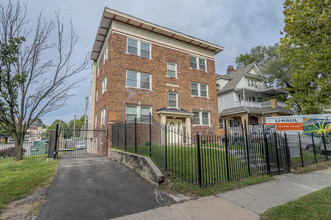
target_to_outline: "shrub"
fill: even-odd
[[[0,150],[0,157],[6,158],[7,157],[14,157],[15,155],[15,147],[11,147],[9,148],[8,148]],[[23,147],[23,156],[26,151]]]

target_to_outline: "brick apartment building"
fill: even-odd
[[[111,123],[147,116],[151,113],[156,121],[189,134],[199,133],[207,135],[218,134],[218,111],[215,66],[214,56],[223,50],[223,47],[192,37],[105,7],[93,47],[91,58],[93,62],[91,81],[91,90],[89,112],[89,129],[111,128]]]

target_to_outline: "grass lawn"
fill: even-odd
[[[21,161],[12,161],[0,163],[0,214],[4,208],[6,204],[12,201],[24,198],[28,195],[37,187],[44,187],[48,185],[51,181],[52,177],[56,174],[57,164],[58,166],[58,160],[50,161],[46,161],[46,156],[42,157],[28,157]]]
[[[303,167],[298,167],[292,170],[292,173],[297,174],[301,174],[310,172],[318,170],[327,169],[325,168],[331,167],[331,160],[326,161],[313,164]]]
[[[307,151],[309,150],[302,149],[302,153],[304,164],[309,164],[314,163],[314,156],[313,152]],[[297,158],[291,158],[291,164],[294,165],[301,165],[301,158],[299,157]],[[320,161],[325,160],[325,156],[320,154],[316,154],[316,157],[318,161]]]
[[[207,145],[200,148],[201,168],[201,173],[202,183],[204,186],[227,181],[229,176],[229,180],[239,180],[248,177],[248,165],[230,154],[230,152],[227,157],[224,148],[220,145],[207,146]],[[167,146],[167,171],[174,177],[179,177],[193,184],[198,184],[198,173],[197,152],[196,147],[186,146]],[[153,145],[152,148],[153,159],[158,165],[164,169],[166,160],[164,146]],[[137,153],[145,156],[149,156],[149,146],[137,146]],[[250,168],[251,175],[259,175],[259,171],[254,169]],[[134,146],[127,146],[127,152],[134,152]],[[239,151],[241,146],[232,146],[231,150],[233,150],[237,147]],[[228,170],[227,167],[226,156],[228,161]],[[118,150],[124,150],[123,148]]]
[[[320,219],[322,220],[327,219],[331,219],[331,187],[329,187],[318,191],[314,192],[307,195],[298,199],[299,200],[292,201],[288,203],[271,209],[262,214],[261,217],[265,219],[298,219],[302,220],[309,219]]]
[[[207,196],[211,195],[225,192],[231,190],[237,189],[246,186],[265,182],[275,179],[271,176],[267,175],[263,175],[261,176],[253,176],[239,180],[234,180],[229,182],[225,182],[218,184],[213,185],[211,186],[207,186],[202,188],[177,178],[172,178],[172,182],[174,183],[174,188],[178,193],[189,194],[193,194],[201,196]]]

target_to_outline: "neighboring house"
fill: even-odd
[[[221,130],[221,134],[224,133],[224,119],[227,119],[227,127],[235,127],[240,125],[247,121],[249,125],[261,125],[264,121],[265,117],[283,115],[290,115],[294,114],[292,111],[284,108],[288,105],[282,102],[276,101],[275,96],[288,96],[288,92],[278,89],[268,88],[263,81],[263,77],[256,65],[253,63],[241,68],[234,70],[228,69],[227,74],[223,75],[217,75],[216,79],[218,91],[217,93],[218,99],[218,105],[220,117],[220,121],[219,125]]]
[[[189,135],[197,133],[214,135],[218,133],[218,114],[215,63],[214,56],[223,50],[223,47],[190,36],[137,18],[105,7],[92,50],[91,58],[93,62],[91,82],[91,88],[89,118],[89,129],[109,128],[112,123],[116,122],[133,121],[135,117],[140,118],[152,114],[153,119],[163,124],[167,124],[170,128],[184,132]]]

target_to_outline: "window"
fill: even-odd
[[[105,90],[106,92],[107,84],[107,76],[105,76],[105,77],[102,81],[102,94],[104,94]]]
[[[96,101],[98,101],[98,90],[97,88],[96,95]]]
[[[151,57],[151,44],[139,41],[140,40],[136,40],[129,38],[127,38],[127,51],[128,53],[140,56],[145,57],[150,59]]]
[[[104,51],[103,64],[105,64],[105,63],[108,58],[108,44],[106,44],[105,47]]]
[[[198,69],[203,71],[207,71],[206,68],[206,59],[194,56],[191,55],[190,58],[190,67],[193,69]]]
[[[136,116],[138,118],[144,117],[148,117],[151,112],[151,107],[141,106],[131,105],[127,105],[126,108],[126,120],[129,121],[134,121]]]
[[[252,101],[255,102],[255,97],[252,97]]]
[[[223,119],[221,118],[219,118],[219,128],[223,128]]]
[[[137,71],[127,70],[127,73],[126,86],[131,87],[145,89],[151,90],[151,78],[152,76],[150,74],[138,72]]]
[[[242,96],[238,95],[238,101],[241,101],[241,97]]]
[[[193,82],[191,82],[191,96],[206,97],[207,99],[208,95],[208,85],[204,84],[197,83]]]
[[[101,111],[101,125],[105,125],[106,119],[106,108],[103,108]]]
[[[173,77],[177,78],[177,64],[169,62],[167,62],[167,76],[169,77]]]
[[[178,95],[177,93],[173,93],[169,92],[168,95],[168,107],[177,108],[178,108]]]
[[[197,69],[197,63],[196,58],[198,57],[190,56],[190,67],[194,69]]]
[[[193,114],[194,114],[193,117],[193,124],[196,125],[202,125],[209,126],[210,124],[210,113],[208,112],[204,112],[194,111]]]
[[[258,97],[258,102],[262,102],[262,98]]]

